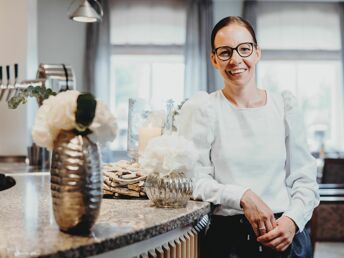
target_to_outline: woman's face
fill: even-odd
[[[261,52],[259,47],[253,47],[253,51],[251,55],[247,57],[241,57],[236,50],[234,50],[232,56],[229,60],[225,61],[220,60],[213,52],[211,55],[211,60],[214,67],[219,71],[225,82],[225,85],[233,85],[241,87],[249,85],[255,85],[255,66],[260,58]],[[233,48],[237,47],[240,43],[249,42],[253,43],[253,39],[249,31],[244,27],[238,24],[231,24],[225,27],[224,27],[218,31],[215,37],[214,44],[215,48],[223,46],[228,46]]]

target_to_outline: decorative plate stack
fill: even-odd
[[[132,163],[126,160],[121,160],[117,162],[105,164],[103,167],[104,178],[103,183],[103,187],[104,195],[109,196],[116,198],[147,198],[146,194],[144,191],[144,184],[146,177],[143,173],[138,163]]]

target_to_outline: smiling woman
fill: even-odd
[[[241,258],[256,257],[275,258],[279,257],[298,258],[311,258],[310,236],[304,228],[319,200],[316,181],[316,164],[307,147],[301,114],[295,98],[290,92],[276,93],[257,88],[256,77],[256,66],[261,57],[261,51],[252,28],[248,22],[240,17],[226,17],[217,23],[213,30],[211,40],[212,46],[211,61],[222,77],[224,84],[223,89],[210,94],[194,111],[187,122],[189,126],[182,126],[181,134],[193,141],[200,154],[194,173],[194,198],[210,202],[216,205],[212,218],[212,222],[206,236],[204,248],[205,257],[237,257]],[[182,107],[181,116],[185,112]]]

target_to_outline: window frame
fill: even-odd
[[[179,56],[183,59],[183,63],[185,64],[184,51],[184,45],[180,45],[174,44],[168,45],[138,44],[140,45],[128,44],[123,45],[119,44],[111,44],[111,60],[115,56],[157,56],[155,57],[164,56]],[[127,152],[127,149],[114,149],[111,143],[111,155],[125,157]],[[111,87],[110,91],[112,95],[115,94],[115,90],[112,84],[113,82],[111,77]],[[152,96],[152,86],[150,84],[149,95]],[[112,109],[116,107],[115,100],[111,106]],[[152,77],[152,74],[149,76]],[[111,64],[112,67],[112,61]],[[149,72],[152,73],[152,71]]]
[[[340,36],[341,43],[340,44],[340,49],[314,49],[310,50],[294,49],[262,48],[262,52],[261,61],[291,61],[295,60],[302,61],[337,61],[341,63],[341,69],[338,80],[337,91],[340,95],[335,99],[330,99],[339,105],[335,107],[337,112],[333,114],[339,122],[334,124],[336,132],[336,135],[331,139],[331,143],[337,141],[334,145],[339,156],[344,156],[344,31],[344,13],[343,15],[344,5],[338,2],[328,2],[324,3],[312,2],[309,3],[305,2],[300,2],[301,6],[306,6],[314,5],[318,7],[324,6],[325,10],[330,9],[326,7],[332,5],[338,12]],[[256,26],[260,15],[264,15],[266,10],[264,8],[265,5],[270,4],[265,1],[259,1],[252,8],[254,12],[253,19],[255,21],[254,25]],[[279,1],[281,2],[272,3],[277,6],[276,11],[281,10],[294,4],[286,1]],[[259,70],[259,62],[258,64],[257,70]],[[256,71],[256,75],[258,76],[258,71]],[[260,29],[257,26],[257,31]],[[259,37],[258,42],[259,44]]]
[[[291,61],[295,60],[302,61],[337,61],[341,62],[343,67],[341,77],[340,75],[339,81],[343,83],[338,85],[339,88],[342,84],[342,89],[337,89],[342,92],[341,102],[341,107],[339,107],[339,114],[343,114],[344,112],[344,88],[343,84],[344,78],[344,66],[342,58],[342,50],[286,50],[266,49],[262,50],[261,61]],[[331,140],[331,142],[338,142],[335,150],[339,153],[344,153],[344,138],[343,140],[344,132],[344,119],[339,115],[340,123],[341,126],[337,129],[337,134],[338,136]],[[258,64],[258,71],[259,69],[259,62]]]

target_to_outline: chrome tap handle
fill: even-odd
[[[1,65],[0,67],[0,87],[2,86],[3,74],[3,70]]]
[[[7,89],[10,83],[10,66],[8,65],[6,65],[6,69],[7,81]]]
[[[11,85],[10,80],[10,66],[8,65],[6,66],[7,80],[7,94],[6,101],[10,101],[9,100],[11,97],[13,85]]]
[[[19,92],[19,86],[21,85],[18,85],[18,65],[16,62],[14,65],[14,78],[15,78],[13,87],[15,88],[13,89],[14,93],[13,96],[17,96]],[[8,98],[9,99],[10,99],[9,95]]]
[[[14,64],[14,75],[15,79],[14,86],[16,85],[18,78],[18,64],[16,64],[18,63]]]
[[[5,90],[2,82],[3,80],[3,76],[2,72],[3,72],[2,66],[0,66],[0,101],[1,101],[4,95]]]

